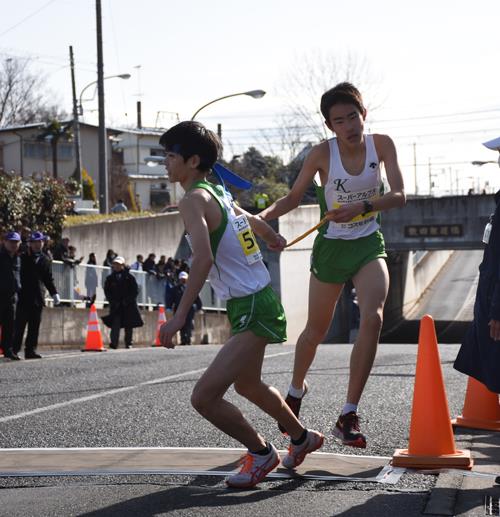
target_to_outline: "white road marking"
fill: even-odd
[[[201,373],[205,371],[206,367],[200,369],[179,373],[164,377],[142,382],[134,385],[126,386],[83,397],[72,399],[62,402],[42,407],[16,414],[3,417],[0,417],[0,423],[3,423],[23,418],[45,412],[101,398],[132,390],[140,387],[158,384],[171,380],[187,376]],[[293,353],[293,351],[288,352],[282,352],[265,356],[266,359],[284,355],[288,355]]]

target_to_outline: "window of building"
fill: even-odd
[[[25,141],[23,148],[23,156],[26,158],[47,160],[52,158],[52,152],[51,146],[48,142],[29,141]],[[58,160],[64,161],[73,159],[73,144],[65,142],[59,142],[57,148],[57,152]]]
[[[155,148],[150,148],[150,156],[165,156],[165,152],[163,148],[159,147]]]
[[[23,147],[23,155],[25,158],[40,159],[44,160],[49,158],[50,154],[50,146],[44,142],[40,142],[32,141],[34,142],[25,141]]]

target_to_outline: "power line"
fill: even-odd
[[[56,1],[57,0],[50,0],[47,2],[41,7],[12,26],[0,33],[0,37],[4,36],[6,34],[20,25],[29,19],[33,17],[48,6]]]

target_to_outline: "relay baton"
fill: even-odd
[[[325,223],[328,221],[328,217],[324,217],[320,222],[310,229],[289,243],[284,247],[287,248],[291,246],[300,241],[319,228]]]

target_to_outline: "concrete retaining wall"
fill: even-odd
[[[82,349],[85,343],[88,318],[89,314],[88,310],[63,307],[45,308],[42,314],[42,322],[39,337],[39,349]],[[230,328],[226,315],[222,313],[197,313],[195,319],[195,329],[193,335],[193,344],[217,344],[224,343],[230,337]],[[155,339],[158,316],[158,311],[142,311],[141,313],[145,326],[134,330],[134,343],[138,346],[151,346]],[[109,330],[100,320],[100,327],[105,346],[109,346]],[[108,312],[105,310],[98,310],[99,318]],[[120,346],[123,346],[123,330],[120,337]]]
[[[175,256],[179,249],[186,255],[186,248],[180,248],[184,231],[182,221],[178,213],[158,215],[146,218],[104,222],[98,224],[73,227],[65,231],[78,250],[78,255],[86,255],[92,251],[97,254],[98,262],[102,263],[107,249],[112,248],[129,262],[134,261],[137,253],[147,255],[150,251],[160,255]],[[273,286],[281,295],[281,299],[288,319],[288,343],[295,343],[304,327],[307,319],[310,256],[313,242],[318,232],[314,232],[305,239],[278,255],[265,252],[265,258],[269,265]],[[414,267],[411,261],[411,252],[400,251],[390,256],[388,261],[391,277],[391,288],[385,313],[385,320],[390,326],[392,320],[396,321],[410,310],[443,266],[450,255],[450,251],[430,251],[421,262]],[[279,218],[279,232],[290,241],[315,225],[319,219],[319,210],[317,205],[304,205]],[[71,323],[65,323],[66,339],[75,341],[82,338],[78,330],[81,326],[80,320],[75,331],[78,336],[74,337]],[[339,313],[334,321],[336,328],[340,328],[336,322],[346,319]],[[140,337],[145,343],[152,337]],[[216,336],[229,335],[218,332],[214,330]],[[207,319],[207,326],[212,325],[212,319]],[[215,338],[209,342],[217,342],[219,338]],[[153,316],[152,329],[156,324]],[[84,327],[87,316],[83,316]],[[142,336],[144,329],[137,333]]]
[[[112,249],[117,253],[125,258],[126,262],[130,264],[135,261],[137,254],[141,254],[146,258],[148,253],[154,253],[158,256],[163,255],[175,257],[184,233],[184,227],[179,212],[160,214],[147,217],[105,221],[101,223],[73,226],[64,230],[64,235],[70,238],[70,244],[77,247],[77,256],[85,256],[85,261],[89,253],[95,252],[99,266],[103,263],[108,249]]]

